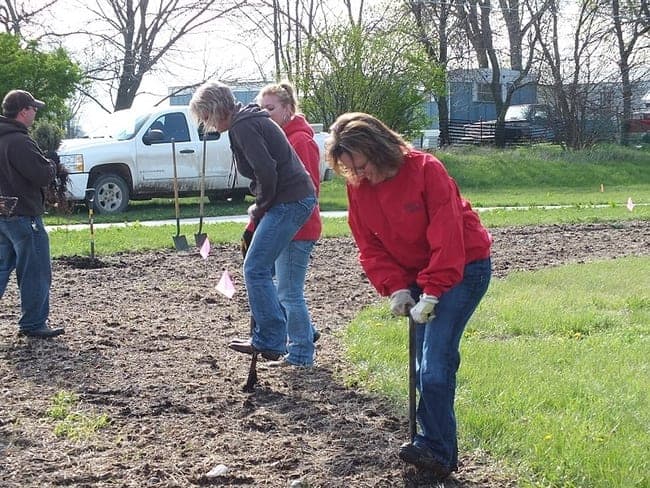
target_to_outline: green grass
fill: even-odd
[[[488,227],[514,226],[565,223],[589,223],[631,220],[650,220],[650,206],[638,206],[631,212],[621,205],[614,207],[597,208],[585,207],[576,207],[548,210],[537,209],[527,210],[496,210],[481,213],[481,220]],[[99,256],[125,252],[143,251],[158,249],[174,249],[172,236],[176,235],[176,225],[147,226],[138,221],[126,227],[95,228],[95,254]],[[88,227],[83,230],[73,230],[57,229],[50,233],[51,252],[53,257],[80,255],[85,256],[90,254],[90,232]],[[242,223],[204,224],[203,229],[212,244],[238,242],[244,227]],[[323,237],[348,236],[350,233],[346,218],[325,218],[323,225]],[[191,246],[194,242],[194,235],[198,230],[198,225],[182,225],[180,234],[185,236]]]
[[[463,360],[458,377],[457,408],[461,446],[465,450],[481,449],[517,468],[521,476],[520,486],[555,487],[646,487],[649,482],[650,464],[646,455],[650,450],[650,363],[648,359],[650,338],[650,259],[637,257],[587,264],[571,265],[534,272],[518,272],[493,283],[467,328],[462,345]],[[352,323],[345,335],[350,356],[360,373],[349,381],[380,392],[404,406],[407,398],[407,319],[393,319],[384,305],[364,310]]]
[[[78,395],[74,393],[66,391],[60,391],[51,398],[51,405],[46,412],[46,416],[55,421],[54,432],[55,436],[66,437],[73,440],[86,439],[90,437],[98,430],[105,427],[109,424],[109,419],[107,415],[103,414],[96,415],[83,413],[75,410],[79,403]]]
[[[650,147],[643,150],[607,145],[584,151],[563,151],[557,146],[544,146],[503,150],[471,147],[436,153],[459,184],[463,194],[477,207],[536,205],[587,205],[591,204],[624,205],[630,196],[635,203],[650,203]],[[127,212],[113,216],[95,215],[95,222],[133,222],[174,218],[173,199],[154,199],[149,201],[132,201]],[[321,184],[320,207],[325,211],[348,209],[343,178],[336,177]],[[253,198],[248,196],[245,202],[209,202],[205,199],[205,216],[244,215]],[[78,206],[72,216],[48,215],[45,220],[47,225],[88,222],[88,213],[84,206]],[[181,217],[197,217],[199,213],[199,198],[181,198]]]

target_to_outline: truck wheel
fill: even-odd
[[[125,212],[129,201],[129,189],[124,179],[119,176],[112,174],[106,174],[98,177],[94,183],[94,186],[96,190],[94,204],[95,211],[100,214],[111,214]]]

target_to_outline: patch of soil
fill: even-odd
[[[406,404],[401,412],[383,400],[344,383],[348,368],[337,334],[361,308],[380,299],[362,274],[351,238],[323,239],[315,250],[306,287],[314,322],[324,335],[318,343],[317,367],[311,369],[258,370],[260,382],[251,394],[242,392],[250,359],[225,347],[232,338],[248,334],[248,308],[241,277],[241,260],[238,245],[214,246],[207,261],[195,250],[180,253],[172,250],[102,257],[100,267],[78,258],[54,260],[51,305],[51,324],[66,327],[66,334],[54,340],[35,340],[17,336],[18,300],[14,279],[3,298],[0,313],[0,486],[7,487],[101,486],[158,487],[225,486],[285,487],[299,480],[308,487],[367,487],[434,486],[478,488],[516,487],[516,479],[483,452],[461,453],[461,469],[442,485],[418,479],[399,462],[395,451],[408,435]],[[493,263],[495,276],[501,277],[514,270],[529,270],[566,263],[650,254],[650,221],[609,224],[494,229]],[[111,424],[87,439],[74,440],[53,435],[55,421],[46,415],[52,396],[62,390],[77,392],[80,401],[76,408],[86,415],[108,414]],[[229,271],[238,291],[230,301],[214,290],[224,268]],[[219,463],[229,468],[225,474],[212,478],[206,474]]]

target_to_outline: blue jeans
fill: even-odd
[[[244,276],[251,313],[255,321],[255,328],[252,335],[252,344],[256,349],[282,354],[286,354],[287,330],[287,320],[285,310],[278,297],[278,292],[273,281],[274,265],[276,260],[291,242],[293,237],[310,216],[316,204],[316,197],[310,196],[296,202],[278,203],[268,209],[258,224],[244,260]]]
[[[287,347],[288,353],[287,362],[296,365],[309,366],[313,365],[314,348],[313,339],[313,329],[304,294],[304,286],[311,253],[316,241],[294,240],[283,250],[276,261],[275,266],[278,296],[280,301],[286,312],[287,320],[288,343]]]
[[[416,369],[417,387],[420,395],[417,410],[417,420],[421,431],[416,436],[414,443],[429,448],[438,462],[451,469],[456,469],[458,460],[457,431],[454,404],[456,384],[456,374],[460,364],[459,345],[464,328],[487,290],[491,275],[491,262],[490,258],[469,263],[465,266],[463,280],[440,297],[435,309],[435,318],[426,324],[416,326]],[[419,290],[412,289],[412,293],[419,295]]]
[[[20,330],[26,330],[42,327],[46,325],[49,313],[49,295],[52,278],[49,243],[49,239],[40,216],[33,217],[17,216],[0,216],[0,298],[4,295],[11,273],[15,268],[21,301],[21,317],[19,321]]]

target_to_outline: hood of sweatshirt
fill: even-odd
[[[27,127],[14,119],[11,119],[0,115],[0,137],[12,133],[20,133],[27,134],[28,132]]]
[[[233,118],[232,125],[233,126],[242,121],[253,118],[264,117],[269,118],[270,116],[267,111],[263,110],[260,106],[254,103],[251,103],[240,109],[241,104],[238,105],[239,111],[235,113]]]
[[[303,115],[298,114],[283,126],[283,129],[288,137],[291,139],[291,137],[300,133],[304,133],[307,138],[314,138],[314,131],[307,121]]]

